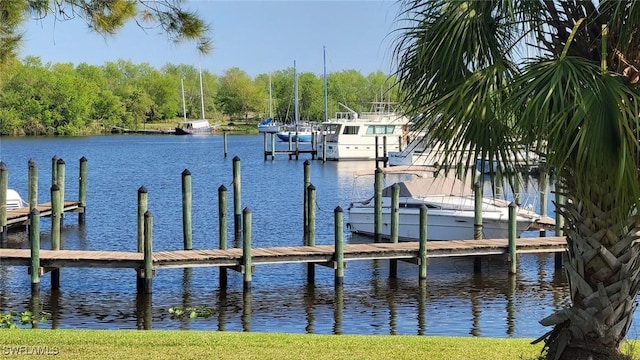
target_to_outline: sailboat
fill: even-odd
[[[269,116],[263,120],[257,125],[259,133],[276,133],[280,130],[280,126],[274,120],[272,114],[272,94],[271,79],[271,75],[269,75]]]
[[[291,141],[296,142],[311,142],[313,137],[313,130],[312,126],[299,124],[299,112],[298,89],[298,77],[296,71],[295,60],[294,62],[294,124],[283,129],[276,134],[279,139],[286,142]]]
[[[203,87],[202,80],[202,71],[200,67],[199,72],[200,97],[201,99],[201,110],[202,118],[197,120],[191,120],[187,121],[186,116],[186,111],[184,99],[184,86],[182,82],[183,114],[184,118],[182,123],[175,128],[175,135],[206,135],[211,134],[212,127],[207,119],[205,118],[204,105]]]

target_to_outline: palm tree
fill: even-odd
[[[553,328],[538,340],[545,340],[544,353],[548,359],[606,359],[622,355],[619,348],[630,326],[640,283],[640,262],[638,242],[640,225],[637,209],[640,204],[639,158],[640,56],[640,2],[619,0],[565,1],[539,0],[535,1],[499,0],[488,1],[406,0],[401,3],[394,53],[397,64],[396,75],[404,95],[401,101],[409,113],[418,114],[418,127],[428,132],[430,145],[448,149],[468,149],[465,154],[450,151],[442,162],[471,164],[478,156],[506,162],[523,144],[544,153],[547,165],[557,171],[556,191],[567,199],[555,209],[565,218],[564,230],[568,245],[565,266],[572,304],[540,321]]]

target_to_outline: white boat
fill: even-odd
[[[312,125],[308,124],[299,124],[299,111],[298,88],[298,77],[296,72],[295,61],[294,64],[294,124],[287,126],[283,126],[275,135],[283,142],[293,141],[294,142],[311,142],[313,138],[314,129]]]
[[[273,118],[269,117],[260,122],[257,126],[259,134],[260,133],[276,133],[280,131],[281,130],[281,126],[276,123]]]
[[[326,153],[326,160],[373,160],[378,156],[383,157],[386,143],[386,152],[399,151],[407,142],[410,119],[396,111],[394,103],[381,101],[373,102],[371,111],[359,113],[342,104],[339,104],[349,111],[343,112],[338,112],[333,119],[329,119],[321,124],[320,134],[325,137],[318,145],[318,151],[321,159]],[[378,148],[376,152],[376,137],[378,141]],[[323,148],[326,143],[326,150]]]
[[[208,135],[212,133],[213,128],[205,117],[204,102],[204,98],[202,80],[202,72],[200,69],[199,76],[200,93],[201,103],[201,110],[202,118],[197,120],[186,120],[186,111],[184,108],[184,88],[182,85],[183,103],[183,113],[184,117],[183,121],[180,125],[175,128],[175,135]]]
[[[400,188],[398,237],[402,240],[418,240],[420,232],[419,219],[420,206],[426,205],[428,209],[427,224],[427,240],[470,240],[474,238],[475,208],[475,199],[470,182],[461,181],[452,177],[434,176],[434,172],[427,172],[416,179],[398,182]],[[508,211],[510,202],[496,198],[482,197],[482,210],[483,238],[508,238]],[[347,227],[351,232],[366,235],[374,235],[374,197],[365,200],[353,202],[348,206],[348,222]],[[516,234],[518,236],[544,217],[531,210],[533,206],[531,204],[525,207],[518,207],[516,213]],[[392,189],[390,185],[383,190],[382,205],[382,230],[380,235],[384,238],[390,238],[391,222],[390,218]],[[419,173],[414,166],[414,172]]]
[[[6,208],[8,210],[13,210],[25,207],[27,206],[27,204],[21,197],[18,192],[12,189],[7,189],[7,193]]]

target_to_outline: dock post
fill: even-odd
[[[65,193],[65,189],[66,173],[65,169],[66,165],[64,160],[60,158],[56,163],[56,183],[60,189],[60,198],[61,206],[62,210],[60,218],[61,224],[62,227],[64,220],[64,215]]]
[[[312,132],[311,149],[312,153],[311,151],[312,160],[315,160],[317,155],[317,145],[318,139],[317,141],[318,133],[319,132],[314,131]]]
[[[138,190],[138,196],[137,198],[138,202],[137,225],[137,253],[144,253],[144,228],[145,214],[148,209],[148,194],[146,188],[142,185]],[[143,269],[137,269],[137,285],[138,293],[141,293],[144,286],[144,282]]]
[[[78,222],[81,224],[85,224],[86,214],[87,190],[88,172],[88,162],[87,158],[83,156],[79,161],[79,200],[80,204],[79,205],[81,210],[78,214]]]
[[[427,277],[427,248],[426,250],[427,243],[427,230],[428,210],[426,205],[422,204],[420,208],[420,220],[419,243],[419,281],[424,281]]]
[[[272,133],[271,133],[271,160],[275,160],[276,148],[275,150],[276,144],[276,134]]]
[[[308,221],[307,246],[316,246],[316,190],[315,185],[311,184],[307,187],[308,207]],[[311,284],[315,282],[315,265],[312,263],[307,263],[307,282]]]
[[[512,275],[516,274],[517,265],[516,242],[516,214],[517,206],[515,202],[511,202],[509,205],[508,220],[508,247],[510,267],[509,273]]]
[[[218,201],[219,223],[219,249],[223,250],[227,249],[227,192],[226,186],[222,185],[218,188]],[[227,267],[220,267],[219,280],[220,284],[219,286],[223,289],[227,287]]]
[[[542,170],[540,174],[540,214],[542,217],[547,216],[547,193],[549,177],[545,166]],[[539,237],[546,237],[546,230],[542,227],[539,232]]]
[[[244,230],[243,235],[243,290],[251,290],[252,274],[251,242],[253,242],[251,238],[252,234],[251,230],[252,214],[251,209],[247,207],[243,211]]]
[[[308,245],[307,241],[308,239],[309,215],[308,203],[309,201],[308,191],[308,187],[311,183],[310,178],[310,162],[306,159],[303,165],[303,245]]]
[[[522,176],[521,172],[517,171],[514,175],[514,200],[517,206],[520,206],[522,202],[521,203],[522,193]]]
[[[400,189],[399,185],[396,183],[392,185],[391,219],[390,222],[391,226],[390,233],[390,242],[395,244],[398,243],[399,217],[399,195]],[[391,259],[389,265],[390,266],[389,275],[390,278],[397,278],[397,259]]]
[[[7,213],[7,201],[8,179],[8,168],[4,162],[0,162],[0,223],[1,229],[0,242],[2,243],[6,242],[8,234]]]
[[[228,138],[226,130],[224,133],[223,131],[223,144],[224,158],[227,158],[228,152]]]
[[[241,198],[241,176],[240,159],[237,155],[233,159],[233,178],[234,212],[234,224],[235,238],[239,239],[242,234],[242,221]]]
[[[374,154],[375,158],[375,164],[376,168],[379,167],[379,138],[376,134],[375,139],[375,150]]]
[[[290,130],[288,133],[288,159],[291,160],[292,160],[292,153],[293,149],[292,140],[292,134]]]
[[[265,131],[265,133],[263,133],[263,151],[264,155],[263,157],[263,161],[266,161],[268,156],[268,135]]]
[[[327,147],[327,138],[326,134],[323,134],[322,137],[322,162],[325,163],[326,163]]]
[[[483,236],[482,234],[483,226],[482,212],[483,200],[483,194],[481,185],[480,180],[474,184],[474,240],[481,240]],[[474,258],[474,273],[478,273],[481,272],[481,259],[479,256]]]
[[[29,214],[30,221],[29,234],[31,261],[30,267],[31,289],[32,294],[38,294],[40,290],[40,218],[40,213],[37,209],[33,209]]]
[[[142,253],[144,250],[144,215],[148,209],[148,194],[147,189],[142,185],[138,190],[138,207],[137,230],[137,251]]]
[[[143,254],[144,262],[144,274],[142,292],[148,294],[152,293],[153,267],[153,250],[152,246],[153,240],[152,241],[153,225],[153,216],[150,211],[146,211],[144,215],[144,256]]]
[[[299,160],[299,134],[297,128],[296,131],[295,148],[295,159],[298,160]]]
[[[184,250],[192,250],[192,186],[191,175],[190,170],[186,169],[182,173],[182,196],[183,230],[183,240]]]
[[[386,135],[382,137],[383,143],[383,167],[385,167],[385,169],[388,165],[388,161],[387,144],[387,137]]]
[[[558,208],[562,209],[562,208],[565,203],[565,197],[561,194],[556,184],[555,195],[556,208],[555,215],[556,213],[555,225],[555,230],[556,236],[564,236],[564,218],[558,209]],[[558,251],[555,255],[555,268],[560,270],[563,266],[563,253]]]
[[[51,201],[52,205],[51,216],[51,250],[60,250],[61,236],[61,217],[62,211],[60,198],[61,196],[59,187],[57,184],[53,184],[50,189],[51,193]],[[51,271],[51,288],[55,290],[59,289],[60,285],[60,269],[55,269]]]
[[[52,173],[51,171],[52,179],[52,184],[56,183],[57,181],[57,163],[60,158],[56,155],[55,154],[52,158]]]
[[[335,267],[335,273],[334,282],[336,286],[342,286],[344,279],[344,239],[343,222],[344,218],[343,209],[339,206],[334,209],[334,228],[335,248],[335,252],[334,256],[335,260],[334,269]]]
[[[28,184],[29,190],[28,195],[29,211],[33,210],[38,204],[38,169],[36,161],[33,159],[28,160]]]
[[[375,199],[374,206],[374,243],[380,242],[381,235],[382,229],[382,202],[383,172],[378,166],[375,171],[374,190],[374,194]]]

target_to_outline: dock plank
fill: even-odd
[[[41,266],[50,268],[71,267],[84,267],[127,268],[140,269],[144,267],[143,253],[122,251],[68,250],[40,250]],[[154,268],[237,266],[242,265],[242,248],[232,248],[223,250],[217,249],[210,249],[163,251],[153,252],[153,264]],[[317,246],[302,246],[259,248],[252,248],[252,263],[257,264],[294,263],[326,263],[333,260],[335,249],[333,245],[319,245]],[[427,258],[441,257],[478,256],[507,254],[508,250],[508,243],[506,239],[484,239],[477,240],[433,241],[427,243]],[[348,244],[344,246],[344,260],[393,259],[410,259],[418,257],[419,246],[418,242],[401,242],[395,244],[389,243]],[[526,238],[518,239],[516,249],[517,253],[540,253],[561,252],[566,249],[566,237],[545,237],[543,238]],[[30,249],[0,249],[0,265],[30,266]]]

